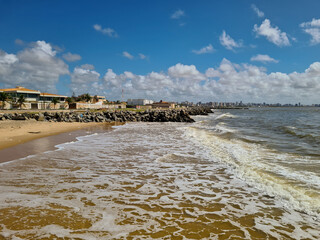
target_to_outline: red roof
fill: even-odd
[[[0,89],[1,92],[17,92],[19,91],[24,92],[32,92],[41,93],[37,90],[33,90],[29,89],[19,86],[15,87],[17,88],[10,88],[4,89]]]

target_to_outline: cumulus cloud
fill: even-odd
[[[68,71],[68,67],[63,60],[58,57],[56,52],[51,45],[43,41],[38,41],[27,48],[15,54],[0,51],[0,83],[10,85],[20,85],[43,91],[53,91],[61,75],[69,74],[71,79],[70,90],[80,94],[88,92],[92,95],[106,95],[107,99],[116,100],[121,98],[123,88],[125,98],[150,98],[156,100],[180,101],[184,100],[197,101],[231,101],[258,102],[278,102],[283,103],[290,102],[319,103],[320,79],[320,62],[314,62],[302,72],[283,73],[279,72],[268,73],[266,68],[248,64],[236,64],[224,58],[218,66],[210,67],[202,72],[197,69],[195,65],[187,65],[179,63],[170,67],[165,71],[153,72],[143,75],[139,75],[128,71],[118,74],[111,69],[107,69],[101,74],[95,70],[93,65],[87,64],[75,67],[71,74]],[[269,62],[274,61],[270,56],[261,54],[254,56],[252,60]]]
[[[251,57],[250,61],[251,60],[252,61],[256,61],[260,62],[265,63],[271,62],[278,63],[279,61],[273,58],[268,55],[258,54],[258,55]]]
[[[95,69],[94,65],[90,64],[84,64],[80,66],[82,69],[93,70]]]
[[[183,10],[179,9],[178,10],[174,12],[171,16],[172,19],[179,19],[184,16],[185,16],[185,14]]]
[[[318,94],[320,90],[320,62],[313,63],[302,73],[294,72],[289,74],[278,72],[274,72],[268,73],[266,68],[248,64],[238,64],[234,63],[224,58],[218,66],[209,68],[202,73],[193,65],[186,65],[179,63],[168,68],[167,72],[152,72],[145,75],[137,75],[131,72],[125,71],[119,74],[115,73],[112,69],[108,69],[102,78],[98,73],[92,69],[85,69],[82,67],[76,67],[72,75],[72,82],[76,88],[81,86],[82,90],[80,93],[89,91],[92,94],[102,94],[106,95],[108,99],[120,99],[122,94],[123,88],[125,98],[150,98],[156,100],[183,101],[181,100],[202,101],[231,101],[258,102],[268,102],[293,103],[298,101],[308,103],[318,103],[319,99]],[[15,61],[14,58],[9,61]]]
[[[311,44],[316,44],[320,43],[320,28],[308,28],[303,30],[305,31],[305,32],[311,35],[312,39],[311,37]]]
[[[69,74],[68,65],[56,56],[56,51],[53,50],[52,46],[44,41],[37,41],[27,48],[15,54],[9,54],[3,51],[0,51],[0,82],[12,85],[20,85],[44,91],[56,91],[55,86],[58,82],[61,75]]]
[[[213,53],[215,50],[211,44],[209,44],[209,45],[202,48],[198,50],[193,50],[192,52],[199,55],[200,54]]]
[[[304,22],[300,24],[300,27],[303,28],[303,31],[308,34],[311,35],[311,44],[315,45],[320,43],[320,19],[314,19],[313,17],[312,21],[308,22]]]
[[[320,19],[316,19],[314,18],[309,22],[304,22],[300,24],[300,27],[320,27]]]
[[[73,54],[69,52],[62,55],[62,57],[66,60],[70,62],[72,62],[76,61],[81,60],[81,56],[78,54]]]
[[[99,82],[100,74],[94,70],[94,66],[89,64],[86,64],[79,67],[75,67],[72,74],[71,75],[71,84],[70,86],[71,90],[77,94],[80,94],[90,92],[93,88],[97,88]]]
[[[110,37],[116,38],[117,36],[118,38],[118,35],[116,31],[114,29],[110,28],[102,28],[102,26],[98,24],[94,24],[96,25],[93,25],[93,27],[96,31],[101,32],[101,33]]]
[[[122,54],[122,56],[127,58],[131,60],[135,57],[129,53],[130,52],[124,51]]]
[[[170,77],[182,79],[187,79],[200,80],[200,81],[205,79],[204,75],[199,72],[194,65],[184,65],[180,63],[179,63],[174,66],[173,66],[168,69],[168,73]]]
[[[289,46],[290,44],[290,42],[288,38],[286,33],[281,31],[277,26],[273,27],[272,27],[269,19],[265,19],[259,27],[256,23],[254,26],[254,27],[253,31],[256,33],[257,37],[259,36],[263,36],[267,38],[267,40],[273,43],[278,46]]]
[[[257,16],[261,18],[264,17],[264,12],[263,12],[256,7],[256,5],[252,4],[251,7],[257,15]]]
[[[237,42],[228,35],[226,34],[225,29],[220,36],[219,38],[221,45],[223,45],[226,49],[230,50],[234,50],[234,48],[238,48],[242,47],[242,43],[241,41]]]

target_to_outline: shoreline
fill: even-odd
[[[126,122],[194,122],[190,115],[206,115],[211,112],[211,109],[198,107],[199,108],[181,109],[172,109],[162,110],[156,109],[149,111],[127,111],[103,112],[99,111],[95,112],[84,111],[80,112],[66,112],[56,111],[40,113],[32,112],[22,112],[0,113],[0,163],[5,162],[54,149],[54,146],[66,142],[72,141],[78,136],[86,135],[86,131],[91,131],[93,132],[105,130],[112,126],[122,124]],[[57,137],[51,137],[60,134],[64,135]],[[72,134],[62,134],[71,132],[75,132]]]
[[[6,162],[55,149],[55,145],[73,141],[78,137],[98,132],[103,132],[111,129],[111,127],[120,124],[118,123],[99,123],[95,122],[89,123],[81,123],[75,122],[71,123],[61,122],[41,122],[33,120],[21,121],[7,120],[9,121],[0,121],[0,163]]]

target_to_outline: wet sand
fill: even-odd
[[[5,162],[43,152],[55,149],[55,146],[59,144],[72,141],[76,139],[76,137],[86,135],[109,129],[114,125],[118,125],[115,123],[85,123],[47,122],[40,122],[32,120],[27,121],[0,121],[0,163]]]
[[[27,158],[21,161],[13,161],[3,164],[0,169],[0,239],[184,239],[319,239],[319,223],[310,216],[285,207],[280,199],[268,196],[265,192],[252,187],[234,175],[226,165],[215,160],[210,149],[192,138],[193,128],[186,124],[176,123],[131,123],[112,131],[82,138],[73,144],[66,144],[58,151],[52,151]]]

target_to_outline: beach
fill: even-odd
[[[53,122],[30,120],[20,121],[8,120],[6,121],[0,121],[0,163],[12,160],[34,154],[44,152],[50,150],[55,149],[55,145],[75,140],[76,137],[86,135],[91,132],[100,131],[110,128],[116,123],[98,123],[94,122],[88,123],[70,122]]]
[[[245,128],[243,124],[254,125],[247,119],[265,114],[267,121],[273,114],[279,117],[278,110],[245,110],[219,111],[208,116],[195,116],[196,123],[158,122],[135,122],[96,131],[86,131],[68,141],[62,141],[49,151],[43,151],[24,158],[3,163],[0,172],[0,236],[6,238],[35,239],[227,239],[319,239],[319,233],[317,185],[318,173],[316,168],[312,172],[308,169],[306,159],[315,166],[318,164],[317,159],[307,156],[308,151],[313,157],[315,150],[311,144],[309,150],[304,143],[305,153],[301,155],[302,150],[297,148],[295,155],[284,152],[287,144],[281,149],[272,148],[271,139],[265,146],[262,140],[262,131],[254,135],[251,129]],[[281,110],[283,114],[295,115],[297,119],[306,115],[304,109],[297,112],[290,110]],[[304,169],[294,172],[295,168],[289,169],[289,163],[297,168],[294,161],[304,161]],[[317,124],[318,114],[308,114],[310,120]],[[242,135],[239,130],[245,130],[247,135]]]

